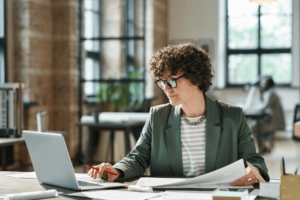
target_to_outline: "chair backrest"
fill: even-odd
[[[37,130],[40,132],[47,132],[48,130],[48,120],[49,118],[47,112],[43,111],[45,112],[41,112],[37,113],[36,118],[37,116]]]
[[[294,123],[300,121],[300,104],[297,104],[294,111]]]

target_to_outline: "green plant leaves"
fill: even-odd
[[[96,94],[96,98],[98,102],[105,102],[106,104],[106,108],[107,110],[109,105],[111,102],[114,106],[116,111],[121,111],[128,110],[133,107],[136,103],[143,103],[144,98],[143,89],[143,82],[120,82],[120,81],[109,78],[110,81],[102,83],[99,84],[99,89],[97,93]],[[142,76],[141,70],[136,70],[134,71],[128,72],[125,78],[128,79],[135,79]]]

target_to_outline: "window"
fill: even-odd
[[[145,39],[144,35],[145,31],[145,0],[104,1],[100,0],[79,0],[80,10],[80,21],[79,25],[80,37],[80,66],[79,71],[80,79],[80,83],[83,84],[82,91],[80,86],[79,96],[83,96],[84,102],[95,102],[98,94],[105,96],[104,92],[99,92],[105,90],[112,85],[122,90],[120,93],[116,92],[112,96],[118,99],[124,89],[134,96],[132,101],[145,102]],[[109,101],[107,97],[100,101]]]
[[[292,0],[279,0],[273,3],[266,3],[260,6],[255,3],[251,3],[247,0],[227,0],[227,61],[226,80],[227,86],[242,86],[247,83],[257,80],[258,76],[264,75],[268,75],[272,76],[277,85],[287,86],[291,84],[292,78],[292,56],[291,52],[292,44]]]
[[[5,0],[0,0],[0,83],[2,83],[6,82],[6,8],[6,4]]]
[[[100,78],[100,61],[99,63],[100,55],[100,47],[99,40],[94,40],[93,38],[100,38],[100,0],[84,0],[84,35],[86,39],[84,43],[85,54],[86,52],[84,64],[85,68],[84,73],[84,79],[89,81],[85,82],[84,89],[86,96],[94,96],[98,89],[98,84],[92,81]]]

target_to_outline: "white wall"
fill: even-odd
[[[206,39],[210,38],[214,40],[214,56],[213,65],[217,68],[218,56],[217,48],[218,44],[218,4],[219,6],[218,0],[169,0],[169,40],[178,39]],[[218,72],[216,71],[216,77]],[[217,77],[214,78],[217,80]]]
[[[225,83],[225,7],[225,0],[169,0],[169,40],[178,39],[199,39],[210,38],[214,40],[214,56],[213,64],[215,68],[215,78],[213,88],[223,88],[225,89],[212,89],[213,94],[219,99],[225,102],[236,105],[240,102],[245,102],[248,92],[241,89],[228,89],[224,88]],[[299,39],[300,31],[300,13],[299,15],[300,7],[300,0],[294,0],[293,31],[293,80],[292,82],[293,86],[299,86],[300,72],[299,66],[300,46],[300,37]],[[300,102],[300,98],[299,89],[285,88],[279,88],[278,92],[281,98],[286,115],[286,119],[287,125],[292,125],[292,117],[295,104]],[[258,102],[258,96],[256,96],[256,100],[253,103]]]

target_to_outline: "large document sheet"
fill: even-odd
[[[95,199],[112,200],[140,200],[149,199],[153,197],[156,197],[162,195],[159,193],[154,193],[134,192],[124,191],[110,190],[98,190],[100,191],[95,191],[79,192],[68,194],[66,195],[71,196],[73,196],[91,198]]]
[[[164,200],[212,200],[212,191],[165,191],[162,195],[161,199]]]
[[[15,173],[7,175],[5,176],[16,178],[32,179],[37,179],[36,173],[34,172],[27,172],[25,173]],[[87,179],[88,180],[95,180],[91,178],[90,178],[87,173],[75,173],[76,179],[83,180]]]
[[[192,178],[140,178],[136,185],[140,186],[144,186],[156,188],[193,188],[201,188],[200,185],[206,188],[210,185],[218,185],[222,188],[227,188],[231,185],[230,183],[243,176],[246,175],[243,159],[241,159],[231,164],[219,169],[209,173]],[[249,188],[253,188],[252,186]]]

